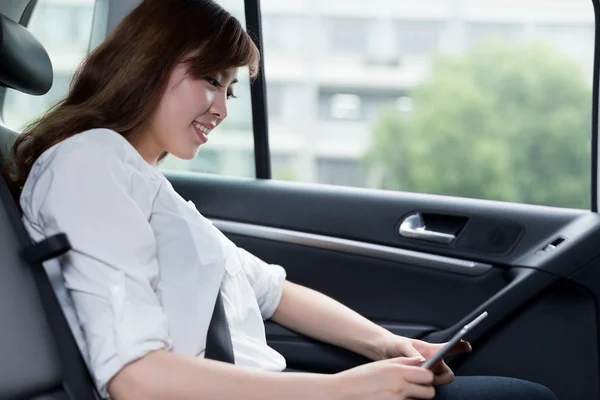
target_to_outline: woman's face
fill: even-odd
[[[181,159],[189,160],[194,158],[198,153],[200,146],[207,142],[213,129],[219,125],[227,116],[227,99],[233,96],[233,89],[237,80],[237,68],[232,68],[221,73],[199,79],[188,76],[186,64],[180,63],[174,69],[169,77],[166,89],[144,135],[136,144],[137,149],[148,162],[155,164],[161,153],[165,151]]]

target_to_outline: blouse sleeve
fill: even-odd
[[[271,318],[279,305],[283,291],[283,288],[286,277],[286,270],[281,266],[267,263],[254,255],[243,249],[238,247],[237,249],[239,258],[244,271],[254,291],[263,319],[267,319]]]
[[[152,189],[140,179],[132,179],[139,171],[125,163],[118,151],[107,145],[93,143],[68,152],[60,153],[39,168],[40,172],[31,188],[30,198],[24,208],[25,218],[29,218],[39,226],[46,237],[62,231],[67,234],[73,248],[61,261],[62,272],[85,336],[92,373],[100,391],[105,397],[107,383],[126,365],[152,351],[170,348],[168,321],[154,289],[159,274],[155,238],[148,220],[147,210],[139,206],[151,202]]]

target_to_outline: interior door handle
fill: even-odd
[[[420,213],[418,212],[407,217],[401,224],[399,230],[400,235],[404,237],[409,238],[432,242],[443,244],[451,244],[456,239],[456,235],[427,230],[423,219]]]

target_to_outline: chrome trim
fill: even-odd
[[[399,234],[404,237],[448,245],[455,241],[456,237],[455,235],[427,230],[423,219],[421,213],[417,212],[407,217],[401,224],[399,228]]]
[[[336,251],[397,262],[409,265],[435,269],[464,275],[475,276],[482,275],[493,267],[488,264],[436,255],[386,246],[367,243],[357,241],[295,231],[264,226],[216,219],[212,219],[213,224],[219,229],[225,233],[235,234],[257,238]]]

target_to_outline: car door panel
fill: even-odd
[[[379,324],[399,334],[435,342],[445,341],[472,317],[486,309],[491,315],[467,337],[477,350],[472,354],[451,359],[457,374],[492,374],[529,379],[549,386],[562,398],[598,398],[598,378],[589,379],[598,369],[596,295],[585,287],[586,282],[574,282],[567,279],[592,267],[600,249],[596,247],[600,218],[592,212],[438,196],[280,182],[217,177],[207,175],[169,172],[167,176],[182,196],[193,201],[201,212],[237,244],[268,262],[283,265],[290,280],[325,293]],[[268,321],[267,334],[269,344],[286,356],[289,368],[320,372],[337,372],[367,361],[362,357],[307,338]],[[421,213],[428,229],[457,236],[451,243],[445,244],[404,237],[399,233],[402,222],[415,213]],[[572,397],[574,382],[581,397]],[[576,343],[563,344],[568,337],[576,337]],[[560,319],[571,322],[555,324]]]
[[[167,174],[183,196],[190,199],[198,198],[197,204],[205,215],[226,220],[246,222],[309,233],[313,233],[377,244],[498,264],[510,264],[533,250],[541,249],[561,235],[561,229],[567,229],[569,234],[592,236],[598,228],[599,215],[587,211],[551,208],[499,202],[399,192],[381,191],[273,181],[259,181],[237,178],[229,178],[179,172],[174,172]],[[524,225],[524,232],[514,249],[508,254],[502,255],[426,242],[401,237],[396,230],[403,218],[415,212],[424,210],[444,215],[459,215],[479,220],[484,219],[490,221],[486,233],[494,233],[495,221]],[[567,240],[561,247],[569,245]]]
[[[552,389],[560,399],[597,399],[600,395],[598,381],[598,339],[596,298],[586,290],[565,280],[560,280],[546,289],[531,302],[519,308],[508,318],[504,319],[500,325],[487,333],[474,343],[475,350],[472,354],[452,360],[451,364],[457,375],[489,375],[514,377],[541,383]]]

